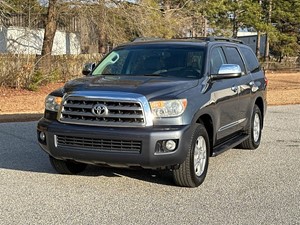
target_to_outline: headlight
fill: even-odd
[[[63,98],[59,97],[48,95],[45,100],[45,108],[48,110],[57,112],[59,110],[62,100],[62,99]]]
[[[156,117],[175,117],[180,115],[185,111],[187,104],[187,99],[176,99],[178,100],[159,101],[154,101],[150,102],[150,104],[153,116]]]

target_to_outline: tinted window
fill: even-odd
[[[251,71],[249,72],[254,72],[260,69],[260,66],[258,61],[255,55],[251,49],[245,48],[241,47],[243,48],[240,48],[245,60],[249,70]]]
[[[204,52],[204,48],[186,46],[146,45],[136,46],[126,48],[122,48],[112,51],[109,55],[104,58],[91,75],[97,76],[102,75],[116,75],[139,76],[147,75],[164,76],[172,76],[188,78],[197,78],[202,77]]]
[[[235,64],[239,65],[243,73],[244,72],[245,74],[245,66],[241,57],[237,49],[233,47],[228,47],[224,48],[226,49],[226,54],[228,61],[229,64]]]
[[[120,51],[119,54],[111,54],[111,57],[107,57],[110,59],[109,60],[106,64],[105,62],[106,66],[105,68],[102,72],[102,75],[109,74],[121,74],[124,67],[125,62],[127,57],[128,57],[129,52],[125,50],[126,51]]]
[[[210,68],[211,74],[217,74],[222,64],[226,64],[225,56],[223,50],[219,47],[215,48],[214,48],[211,53],[210,64]]]

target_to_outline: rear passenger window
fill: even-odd
[[[247,48],[242,47],[240,48],[246,62],[248,68],[251,73],[256,72],[260,69],[260,65],[255,55],[252,50]]]
[[[235,64],[239,65],[243,73],[245,74],[246,70],[245,71],[245,66],[241,57],[241,56],[236,48],[232,47],[228,47],[224,48],[226,49],[226,54],[228,61],[229,64]]]

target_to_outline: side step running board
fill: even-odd
[[[249,138],[249,135],[247,134],[241,134],[239,135],[234,137],[228,140],[221,144],[216,146],[213,148],[213,152],[212,156],[216,156],[238,145],[248,138]]]

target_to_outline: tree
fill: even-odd
[[[88,11],[89,18],[98,30],[98,35],[100,43],[100,49],[103,53],[105,45],[113,45],[128,41],[138,37],[160,37],[167,38],[183,36],[184,30],[190,22],[191,18],[190,11],[193,1],[189,0],[173,1],[143,0],[133,2],[110,0],[112,1],[98,1],[98,4],[94,5],[92,10],[87,6],[80,6]]]
[[[37,28],[38,26],[42,26],[43,16],[44,12],[43,11],[43,6],[42,8],[37,0],[28,0],[24,1],[18,0],[6,0],[5,3],[10,6],[6,8],[5,13],[7,21],[8,21],[7,25],[26,27],[32,27]]]
[[[211,0],[205,4],[206,11],[206,15],[205,15],[208,19],[213,29],[214,27],[214,33],[218,35],[237,37],[237,33],[240,28],[254,28],[255,30],[266,31],[266,21],[262,17],[263,12],[261,6],[257,0]]]
[[[49,0],[48,8],[47,13],[45,25],[44,35],[42,48],[41,55],[41,56],[38,60],[38,68],[48,75],[51,71],[51,56],[53,44],[54,39],[57,28],[58,12],[57,0]]]
[[[276,30],[272,36],[272,40],[270,44],[270,48],[272,49],[272,54],[280,61],[286,56],[295,56],[299,55],[300,49],[300,0],[291,0],[287,1],[283,0],[277,0],[273,2],[273,11],[271,21]]]
[[[57,0],[49,0],[49,4],[48,9],[46,23],[44,35],[44,39],[42,49],[41,56],[43,57],[50,58],[46,56],[50,56],[51,54],[55,33],[57,29],[58,12],[57,5]]]
[[[3,21],[6,17],[7,10],[9,9],[13,10],[13,9],[9,4],[2,0],[0,0],[0,24],[3,24]]]
[[[162,0],[142,0],[137,3],[135,10],[139,15],[139,20],[136,21],[135,24],[137,31],[141,36],[153,36],[166,38],[186,36],[186,30],[192,26],[193,20],[196,16],[191,13],[196,14],[197,11],[198,13],[196,1],[190,0],[176,0],[172,1],[168,0],[160,1]],[[134,18],[134,15],[131,16]]]
[[[212,28],[211,34],[221,36],[232,36],[232,27],[231,18],[233,18],[232,14],[229,10],[230,8],[228,0],[211,0],[207,1],[202,2],[204,3],[200,2],[205,5],[203,5],[204,11],[204,16],[208,19],[210,27]]]

